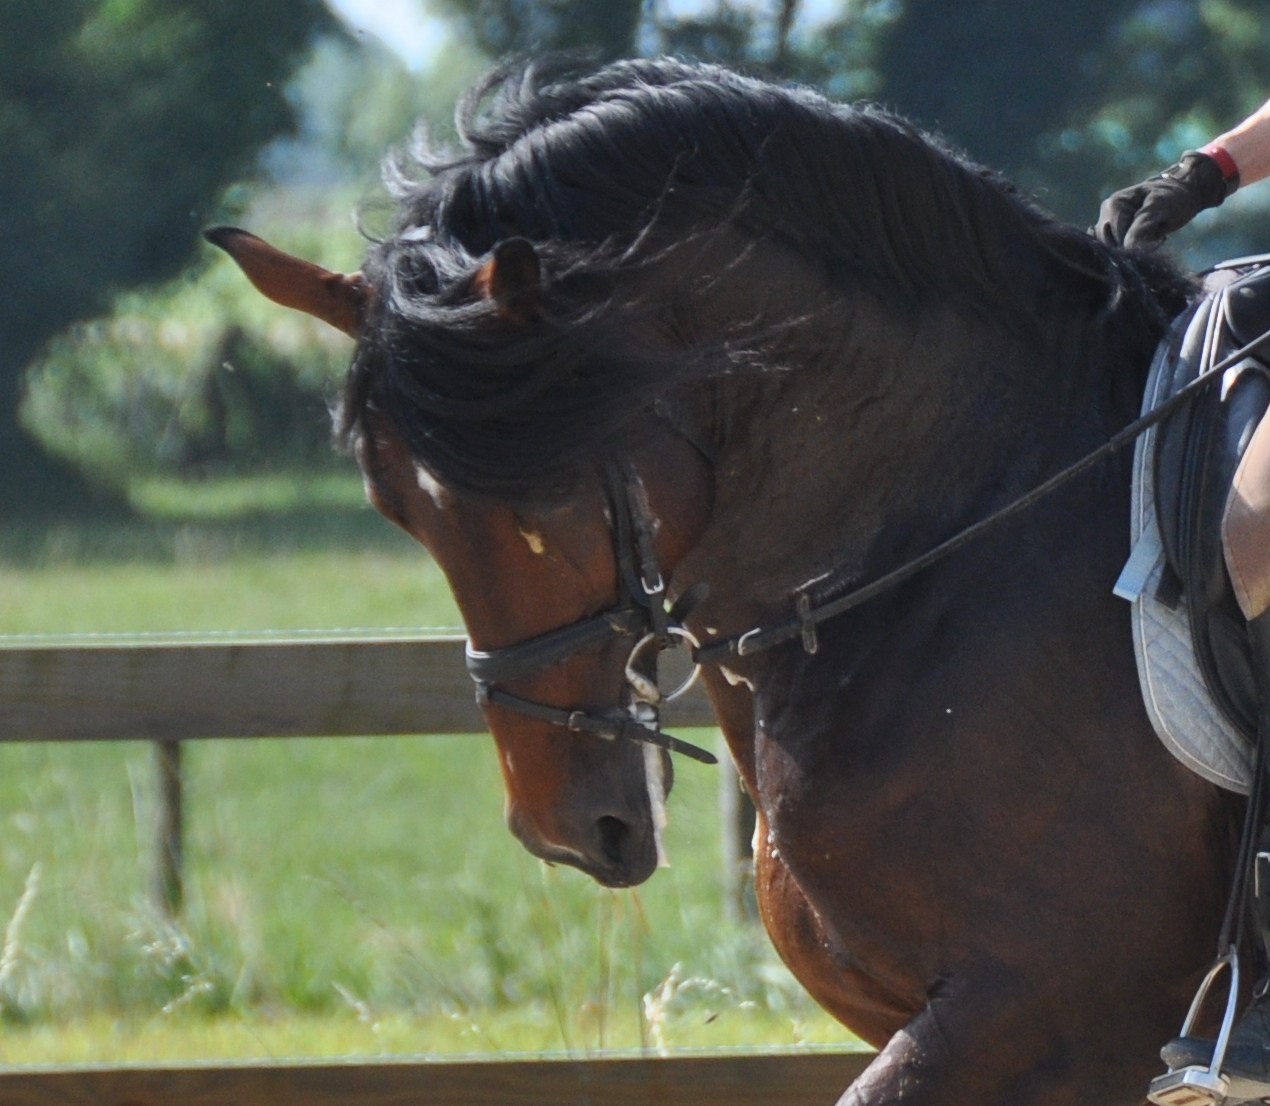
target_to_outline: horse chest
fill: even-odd
[[[760,816],[756,838],[756,886],[766,926],[784,961],[819,1002],[860,1036],[875,1044],[887,1039],[924,1006],[930,980],[938,976],[941,941],[937,930],[943,909],[932,905],[933,886],[922,871],[931,851],[911,821],[886,810],[891,798],[903,805],[902,793],[875,778],[852,800],[853,785],[835,785],[823,772],[806,772],[781,749],[760,744],[757,768]]]
[[[814,902],[765,835],[765,828],[760,815],[758,847],[756,851],[756,889],[762,917],[774,945],[789,969],[820,1005],[867,1042],[880,1047],[919,1011],[926,1000],[919,981],[906,973],[889,957],[869,956],[863,958],[842,939],[837,920]]]

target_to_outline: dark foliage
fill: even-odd
[[[0,0],[0,212],[0,257],[0,487],[11,504],[24,496],[41,472],[54,471],[17,420],[24,369],[48,339],[72,323],[103,312],[119,290],[171,277],[188,261],[223,189],[246,169],[261,144],[292,125],[292,110],[284,95],[286,79],[317,30],[331,24],[322,0],[210,0],[194,5],[165,0],[112,3],[95,0],[36,5]]]

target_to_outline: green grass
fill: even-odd
[[[500,824],[501,787],[489,743],[469,736],[201,743],[187,748],[187,905],[178,926],[152,908],[146,891],[152,863],[149,751],[137,745],[0,747],[0,806],[6,830],[0,854],[0,901],[9,920],[0,972],[0,1063],[19,1063],[224,1056],[506,1052],[825,1043],[848,1039],[809,1003],[778,964],[756,926],[723,922],[714,775],[694,765],[681,769],[667,842],[673,864],[636,893],[607,892],[572,870],[547,868],[524,853]]]
[[[152,480],[133,487],[131,497],[142,513],[138,519],[0,530],[0,635],[57,635],[97,633],[276,631],[390,627],[457,627],[458,618],[444,578],[418,544],[386,522],[365,503],[360,479],[351,466],[347,471],[314,474],[279,474],[195,484]]]
[[[572,870],[546,867],[526,854],[501,825],[501,784],[488,738],[427,736],[414,738],[191,743],[186,749],[187,906],[175,926],[151,906],[154,804],[152,751],[143,744],[0,745],[0,1064],[282,1056],[381,1055],[800,1045],[850,1041],[791,981],[756,924],[724,919],[715,773],[685,761],[678,774],[667,841],[673,865],[636,892],[610,893]],[[0,534],[0,635],[245,631],[453,625],[456,617],[442,578],[419,548],[361,505],[356,478],[279,476],[196,487],[155,483],[132,492],[146,513],[141,521]]]
[[[459,624],[441,573],[414,549],[399,554],[375,548],[273,556],[245,553],[232,562],[184,558],[164,567],[125,562],[83,566],[69,573],[63,568],[24,569],[21,573],[0,567],[0,593],[21,594],[23,604],[10,607],[0,618],[8,635],[105,633],[275,631],[394,627],[426,631],[435,627],[452,629]],[[108,611],[100,606],[100,595],[109,594],[114,601]]]

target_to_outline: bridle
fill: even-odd
[[[609,740],[624,739],[651,745],[709,764],[718,763],[714,754],[659,730],[659,707],[687,692],[699,674],[699,664],[679,686],[663,694],[656,681],[656,659],[664,651],[683,646],[696,653],[700,643],[680,621],[680,612],[666,609],[666,584],[654,549],[655,521],[642,483],[630,462],[613,462],[603,469],[620,594],[616,605],[604,611],[514,644],[489,651],[466,649],[467,670],[476,684],[478,704],[490,704],[585,734]],[[498,686],[531,675],[616,637],[633,641],[624,670],[623,705],[605,714],[547,705],[506,692]]]
[[[681,610],[666,611],[666,586],[652,545],[655,523],[642,482],[629,463],[613,463],[605,472],[619,582],[619,602],[608,610],[516,644],[486,652],[467,649],[467,668],[477,686],[478,703],[489,703],[580,732],[612,740],[620,738],[654,745],[710,764],[718,761],[711,753],[660,731],[658,706],[687,692],[703,664],[721,664],[734,657],[746,657],[799,638],[808,654],[818,651],[817,626],[849,611],[931,567],[1134,442],[1142,433],[1171,416],[1221,379],[1226,369],[1240,362],[1270,337],[1264,334],[1228,356],[1147,413],[1132,421],[1100,446],[1013,501],[904,564],[833,599],[814,604],[805,588],[794,591],[794,616],[701,644],[680,621]],[[503,692],[497,685],[528,676],[614,637],[629,637],[634,643],[626,665],[625,708],[603,715],[542,704]],[[670,694],[661,694],[654,679],[641,671],[662,652],[680,645],[689,647],[694,665],[692,675]]]

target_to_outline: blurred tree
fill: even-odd
[[[0,306],[0,499],[5,513],[83,492],[67,470],[59,468],[21,427],[18,415],[25,367],[49,339],[72,322],[101,312],[118,290],[171,276],[187,261],[214,201],[265,141],[291,126],[293,112],[284,95],[285,81],[317,29],[333,25],[322,0],[200,0],[60,0],[52,4],[0,0]]]
[[[298,142],[272,146],[271,167],[285,181],[345,186],[354,162],[363,181],[382,149],[403,137],[407,119],[419,110],[431,113],[475,67],[472,57],[578,49],[604,57],[667,52],[735,65],[775,79],[805,81],[842,98],[870,96],[943,133],[979,160],[1002,169],[1067,219],[1090,223],[1102,195],[1159,168],[1229,124],[1270,92],[1270,21],[1263,19],[1264,0],[1073,0],[1061,6],[975,0],[720,0],[685,5],[673,0],[417,0],[449,14],[461,31],[428,74],[428,88],[387,53],[328,38],[284,96],[284,83],[315,29],[328,23],[320,0],[204,0],[62,0],[50,6],[0,0],[0,394],[0,505],[48,488],[31,476],[50,464],[16,421],[25,364],[66,324],[101,312],[118,290],[168,276],[183,264],[215,198],[264,142],[291,126],[293,111],[306,121]],[[1214,217],[1239,231],[1207,236],[1227,255],[1256,249],[1256,234],[1270,235],[1270,220],[1226,219],[1254,197],[1239,196]]]
[[[838,98],[850,99],[871,93],[877,83],[872,61],[877,35],[895,16],[895,0],[840,0],[835,4],[811,4],[804,0],[771,0],[765,3],[742,0],[722,0],[689,14],[680,14],[668,0],[648,4],[641,41],[651,51],[744,67],[749,72],[777,80],[794,80],[815,86]]]
[[[1230,126],[1270,94],[1270,21],[1266,21],[1264,0],[1070,0],[1061,6],[1008,3],[1004,0],[966,0],[953,6],[942,0],[903,0],[899,15],[881,34],[873,63],[880,77],[876,94],[906,114],[950,137],[982,162],[1004,170],[1068,220],[1092,222],[1102,195],[1169,165],[1182,152]]]
[[[740,67],[775,78],[793,78],[854,95],[868,87],[867,54],[873,31],[888,19],[895,0],[839,0],[835,9],[822,4],[817,19],[807,20],[807,0],[716,0],[711,4],[677,4],[672,0],[433,0],[461,24],[470,38],[490,57],[558,51],[589,53],[602,60],[642,54],[668,54]]]
[[[1098,81],[1094,62],[1101,46],[1111,38],[1137,0],[1070,0],[1061,7],[1006,3],[1001,0],[978,0],[952,5],[939,0],[904,0],[902,14],[881,38],[876,63],[882,76],[880,95],[904,111],[962,143],[987,164],[1015,170],[1036,162],[1036,137],[1068,122],[1074,109],[1082,110],[1105,93],[1105,81]]]
[[[386,152],[404,143],[418,124],[433,132],[451,133],[455,101],[489,66],[489,58],[464,41],[450,41],[422,73],[414,71],[385,45],[365,34],[357,39],[334,35],[320,38],[305,64],[297,70],[287,92],[298,113],[296,134],[274,141],[265,152],[264,167],[268,176],[279,185],[312,184],[327,186],[376,184]]]
[[[892,20],[897,0],[846,0],[815,4],[802,0],[716,0],[712,3],[679,4],[672,0],[430,0],[463,28],[460,38],[474,43],[489,57],[532,55],[547,52],[573,52],[605,60],[625,56],[666,54],[744,68],[747,72],[775,79],[791,79],[815,85],[841,98],[868,93],[876,83],[870,66],[871,44],[878,29]]]
[[[439,0],[439,7],[461,20],[478,46],[491,57],[548,50],[593,52],[605,60],[636,53],[645,0],[481,0]]]
[[[1001,169],[1061,215],[1073,221],[1091,223],[1103,194],[1167,165],[1183,150],[1226,128],[1270,93],[1270,20],[1265,20],[1265,0],[1070,0],[1062,5],[1022,4],[1008,0],[880,0],[725,0],[687,5],[659,0],[442,0],[490,53],[519,53],[591,45],[601,57],[630,53],[669,53],[743,67],[768,77],[808,82],[840,97],[873,97],[945,136],[982,162]],[[1244,235],[1270,234],[1270,223],[1247,222]],[[1235,251],[1249,243],[1226,239]]]

